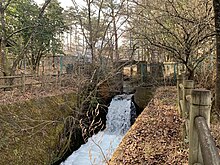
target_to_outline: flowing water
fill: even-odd
[[[78,150],[73,152],[71,156],[69,156],[65,162],[61,163],[61,165],[104,165],[111,157],[113,153],[121,141],[124,135],[130,127],[131,115],[132,107],[134,107],[132,102],[131,99],[132,95],[118,95],[113,98],[108,109],[107,119],[106,124],[106,128],[104,131],[100,131],[98,134],[94,135],[90,138],[89,138],[87,143],[81,146]]]

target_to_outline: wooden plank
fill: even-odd
[[[18,75],[16,76],[1,76],[0,79],[8,79],[17,78],[21,78],[20,74],[18,77]]]
[[[26,74],[24,75],[23,76],[26,77],[22,80],[22,84],[6,85],[0,85],[0,89],[9,88],[13,88],[22,87],[23,85],[23,90],[21,91],[25,91],[25,85],[29,85],[27,86],[33,85],[37,85],[42,84],[42,82],[26,83],[25,84],[25,80],[28,76],[29,78],[33,77],[37,78],[37,77],[39,78],[40,76],[32,74]],[[64,76],[67,74],[63,73],[61,74],[52,74],[45,75],[42,77],[47,78],[45,77],[50,78],[52,77],[50,76],[54,77],[52,76],[56,77],[55,76],[57,77],[59,75],[59,79],[60,79],[60,76]],[[22,78],[22,76],[22,75],[17,75],[15,76],[4,76],[0,77],[0,79],[5,79],[18,78]],[[57,80],[52,80],[50,81],[46,81],[43,83],[47,84],[51,83],[55,83]],[[59,80],[60,81],[62,80]]]
[[[196,117],[195,120],[195,124],[198,132],[199,140],[200,143],[203,160],[205,165],[220,165],[220,157],[218,153],[218,150],[216,146],[210,131],[205,118],[203,117]]]
[[[9,88],[23,87],[22,86],[22,84],[16,84],[14,85],[0,85],[0,89]],[[38,85],[43,83],[41,82],[35,82],[33,83],[25,83],[25,85],[30,85],[28,86],[33,85]],[[53,80],[51,81],[46,81],[45,84],[55,83],[57,81]]]
[[[1,76],[0,79],[7,79],[18,78],[22,78],[22,75],[16,75],[14,76]],[[25,77],[34,77],[34,75],[30,74],[28,74],[26,75],[25,73]]]
[[[21,84],[18,84],[14,85],[0,85],[0,89],[8,88],[12,88],[21,87],[23,85]]]
[[[34,82],[30,83],[26,83],[26,85],[38,85],[43,83],[41,82]]]
[[[193,89],[191,93],[192,99],[190,108],[190,112],[189,139],[189,165],[193,165],[195,163],[199,163],[203,164],[203,160],[200,147],[199,142],[198,132],[195,125],[195,119],[197,116],[201,116],[205,118],[209,126],[210,120],[211,101],[211,93],[209,90]]]

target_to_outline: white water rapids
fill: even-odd
[[[114,151],[117,147],[121,141],[125,133],[126,133],[130,126],[131,114],[131,106],[132,104],[131,99],[132,95],[118,95],[113,98],[108,109],[107,119],[106,124],[106,128],[104,131],[100,131],[98,134],[94,135],[90,138],[89,138],[87,143],[81,146],[78,150],[73,152],[72,155],[67,158],[61,165],[105,165],[106,161],[110,160],[111,157]]]

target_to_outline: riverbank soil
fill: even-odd
[[[121,143],[117,149],[109,163],[111,165],[159,165],[164,164],[181,165],[179,164],[188,165],[188,146],[183,147],[181,136],[181,129],[183,122],[180,118],[177,109],[177,102],[176,87],[161,87],[156,90],[154,97],[149,103],[148,105],[140,115],[134,124],[125,136]],[[220,139],[217,131],[217,125],[213,123],[211,127],[214,134],[215,139],[218,140],[217,145],[218,147]]]

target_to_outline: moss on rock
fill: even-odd
[[[21,102],[17,102],[12,104],[4,105],[0,105],[0,156],[1,158],[0,165],[19,165],[23,164],[28,165],[47,165],[53,163],[57,154],[56,146],[59,141],[59,136],[62,131],[64,127],[64,118],[71,114],[72,114],[72,109],[76,103],[76,94],[72,93],[67,94],[42,98]],[[65,105],[63,109],[60,105]]]

